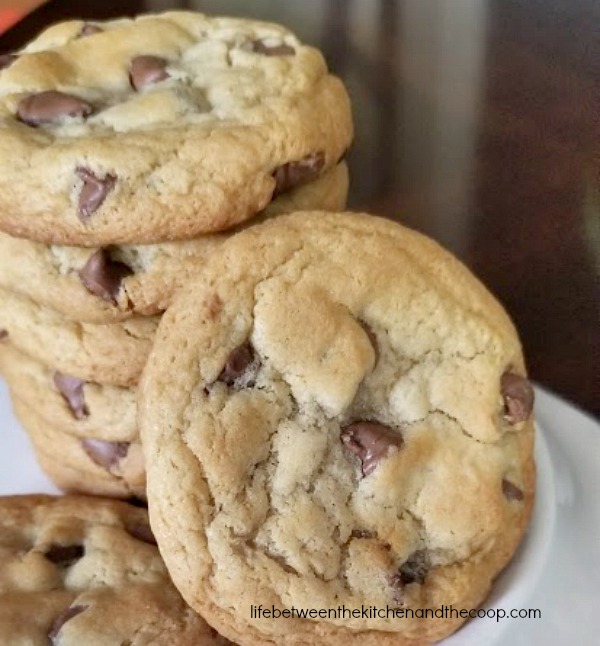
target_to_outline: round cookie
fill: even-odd
[[[43,307],[30,299],[0,288],[0,328],[3,332],[4,342],[8,341],[21,351],[55,370],[91,382],[127,387],[136,385],[153,342],[159,317],[137,317],[118,323],[102,325],[72,321],[51,309]]]
[[[262,211],[274,197],[316,179],[339,162],[353,138],[349,99],[341,81],[329,74],[321,53],[303,44],[284,27],[250,20],[209,17],[194,12],[175,12],[94,24],[93,34],[78,20],[51,26],[21,51],[13,54],[0,74],[0,230],[49,244],[93,246],[188,239],[235,226]]]
[[[78,496],[60,497],[29,495],[0,498],[0,639],[3,644],[26,644],[30,646],[68,646],[121,644],[167,646],[224,646],[230,643],[209,627],[203,619],[187,606],[171,582],[150,530],[146,510],[123,502]]]
[[[465,267],[434,242],[395,223],[362,214],[298,213],[253,227],[230,239],[210,258],[203,273],[181,291],[163,317],[139,387],[138,418],[147,467],[147,491],[153,528],[172,578],[186,600],[227,637],[248,644],[284,643],[290,646],[349,644],[372,646],[422,644],[442,639],[460,626],[464,619],[328,616],[316,619],[251,617],[250,606],[323,610],[368,607],[421,610],[443,606],[477,608],[518,545],[530,516],[534,493],[532,389],[527,380],[518,335],[503,308]]]
[[[126,498],[134,496],[145,500],[145,475],[144,458],[139,440],[127,441],[109,441],[99,436],[77,437],[54,426],[36,411],[25,401],[19,398],[15,392],[11,391],[12,402],[15,414],[30,438],[41,466],[57,486],[65,491]]]
[[[1,343],[0,348],[0,372],[4,377],[15,396],[24,401],[52,426],[70,434],[82,437],[95,437],[110,441],[130,441],[138,438],[136,414],[136,390],[89,382],[50,369],[19,351],[8,343]]]
[[[164,311],[173,293],[185,280],[188,275],[202,268],[208,255],[232,232],[202,236],[193,240],[151,245],[113,245],[93,248],[46,245],[0,233],[0,286],[25,295],[42,305],[55,309],[70,319],[95,323],[111,323],[138,315],[151,315]],[[264,212],[264,218],[304,208],[317,208],[336,211],[345,207],[348,185],[348,172],[346,164],[342,163],[326,173],[322,178],[275,199]]]

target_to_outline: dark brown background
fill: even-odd
[[[150,1],[54,0],[42,6],[0,39],[0,50],[14,50],[48,23],[67,17],[101,18],[180,6],[281,21],[324,51],[333,70],[345,79],[354,102],[357,137],[349,158],[353,183],[349,206],[393,217],[438,239],[466,262],[502,300],[519,326],[533,379],[600,416],[600,167],[598,82],[600,78],[600,4],[595,0],[453,0],[447,3],[436,0],[220,0],[188,2]]]

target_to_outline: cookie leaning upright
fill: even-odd
[[[532,396],[517,335],[505,311],[468,270],[434,242],[393,222],[359,214],[315,213],[294,214],[253,228],[230,239],[208,262],[203,273],[181,293],[159,324],[156,342],[140,383],[139,420],[147,467],[147,488],[152,526],[173,580],[185,599],[229,638],[248,644],[425,644],[442,638],[460,626],[461,619],[331,618],[316,620],[251,618],[250,607],[335,609],[339,607],[474,608],[485,598],[493,580],[514,553],[529,519],[534,495]]]
[[[91,246],[106,244],[165,242],[225,229],[255,216],[278,194],[313,180],[337,164],[351,142],[352,128],[348,97],[341,82],[329,74],[321,54],[280,26],[248,20],[210,17],[190,12],[175,12],[88,25],[76,20],[50,27],[21,51],[4,59],[5,67],[0,74],[0,230],[46,243]]]

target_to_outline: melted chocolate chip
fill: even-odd
[[[81,167],[77,167],[75,173],[83,182],[78,201],[78,211],[80,219],[85,222],[102,204],[111,190],[115,187],[117,178],[113,175],[108,174],[103,178],[98,177],[88,169]]]
[[[375,470],[381,460],[385,458],[392,446],[401,448],[404,440],[400,434],[381,424],[374,422],[363,421],[354,423],[342,429],[341,439],[344,445],[361,460],[363,476],[368,476]]]
[[[131,62],[130,71],[130,81],[132,86],[136,91],[140,91],[145,87],[169,78],[169,74],[165,71],[168,61],[160,57],[148,55],[136,56]]]
[[[252,52],[266,56],[272,57],[275,56],[291,56],[295,55],[295,49],[292,47],[284,43],[277,45],[269,45],[263,40],[258,39],[250,43],[250,48]]]
[[[533,408],[534,398],[534,391],[530,382],[524,377],[508,371],[503,374],[501,380],[501,391],[504,401],[504,418],[510,424],[516,424],[527,420],[531,413]]]
[[[157,544],[156,540],[150,527],[148,523],[135,523],[127,526],[127,531],[131,536],[140,541],[148,544],[155,545]]]
[[[1,342],[7,339],[9,335],[8,331],[4,329],[0,329],[0,342]]]
[[[54,544],[43,554],[50,561],[60,567],[66,568],[70,566],[84,556],[85,550],[84,545],[71,545],[65,546]]]
[[[86,382],[76,377],[56,372],[53,374],[53,383],[63,397],[72,413],[76,419],[83,419],[89,416],[89,411],[86,405],[83,388]]]
[[[417,550],[403,563],[399,570],[399,577],[403,585],[414,583],[423,584],[430,568],[430,564],[428,554],[426,550]]]
[[[508,480],[504,479],[502,481],[502,491],[505,497],[509,501],[522,501],[524,497],[522,490]]]
[[[27,96],[19,101],[17,109],[17,117],[23,122],[31,126],[37,126],[49,123],[58,123],[67,117],[87,117],[93,110],[93,106],[81,98],[53,90],[49,90]]]
[[[118,295],[122,284],[122,280],[133,273],[131,269],[123,263],[111,260],[104,249],[98,249],[88,260],[83,268],[79,271],[79,275],[86,289],[93,294],[111,303],[116,304]]]
[[[93,35],[99,33],[103,31],[103,29],[96,25],[89,23],[85,23],[79,33],[78,37],[81,38]]]
[[[234,350],[229,357],[224,367],[219,376],[218,380],[223,382],[231,387],[239,378],[243,376],[247,369],[254,362],[254,354],[251,346],[247,341]]]
[[[273,173],[276,184],[273,194],[273,198],[296,187],[310,182],[317,178],[325,163],[325,158],[324,153],[320,152],[315,154],[304,157],[303,159],[285,164],[277,168]]]
[[[113,442],[90,438],[86,438],[81,440],[82,447],[93,462],[109,471],[119,463],[127,455],[130,444],[127,442]]]
[[[56,640],[62,627],[70,620],[88,608],[88,606],[84,605],[76,605],[68,608],[57,617],[53,623],[48,635],[51,644],[54,646]]]
[[[10,66],[18,57],[18,56],[9,53],[7,54],[1,54],[0,57],[0,70],[2,70]]]

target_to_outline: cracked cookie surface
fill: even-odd
[[[139,420],[147,466],[147,489],[153,526],[173,580],[186,599],[226,636],[250,644],[422,644],[440,639],[457,629],[462,620],[374,618],[278,619],[250,618],[250,605],[323,609],[366,606],[434,609],[442,605],[473,609],[486,597],[495,576],[509,561],[529,520],[534,492],[532,389],[527,379],[518,335],[503,308],[467,269],[434,242],[395,223],[362,214],[299,213],[259,225],[230,239],[212,256],[203,273],[180,293],[159,324],[156,341],[140,383]]]
[[[210,628],[203,619],[189,608],[173,586],[155,543],[148,521],[146,510],[121,502],[79,496],[59,497],[29,495],[0,498],[0,640],[5,644],[26,644],[30,646],[79,646],[90,643],[99,646],[116,644],[170,646],[224,646],[230,643]]]
[[[141,315],[152,315],[163,311],[170,301],[172,294],[185,280],[188,275],[202,268],[209,254],[236,230],[218,234],[208,234],[192,240],[150,245],[109,245],[105,247],[85,247],[46,245],[0,233],[0,286],[22,294],[42,305],[56,310],[72,320],[96,323],[110,323]],[[318,209],[337,211],[345,208],[348,186],[348,169],[343,161],[319,179],[276,198],[259,217],[267,218],[295,210]],[[258,218],[254,218],[243,225],[254,223]]]
[[[51,26],[9,59],[0,73],[0,230],[49,244],[94,246],[106,244],[150,243],[193,238],[202,233],[223,230],[239,224],[263,210],[274,197],[317,178],[339,162],[353,138],[349,99],[341,81],[329,74],[321,53],[303,44],[284,27],[250,20],[210,17],[194,12],[173,12],[94,24],[92,32],[79,20]]]

